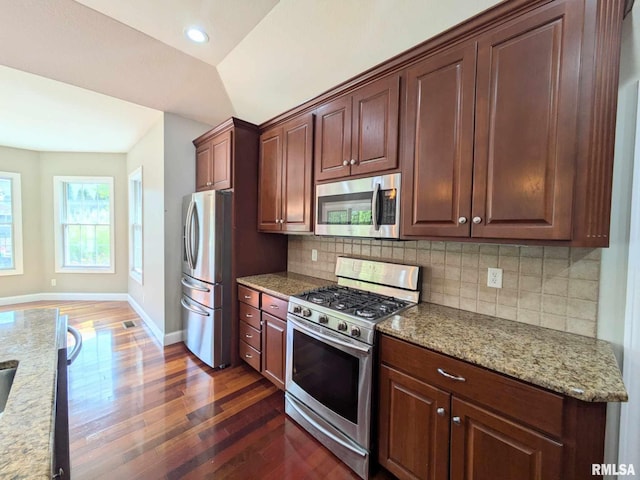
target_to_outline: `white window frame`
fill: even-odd
[[[54,188],[54,222],[55,262],[55,273],[115,273],[115,215],[114,178],[109,176],[53,176]],[[88,267],[74,266],[64,266],[64,237],[62,225],[64,202],[64,183],[106,183],[109,185],[110,205],[110,265],[105,267],[87,266]]]
[[[9,269],[0,269],[0,276],[17,275],[23,274],[23,248],[22,225],[22,212],[21,189],[21,173],[0,171],[0,178],[11,180],[12,186],[12,210],[13,236],[12,240],[14,263],[13,268]]]
[[[129,220],[129,276],[141,285],[143,285],[144,267],[144,222],[143,215],[144,211],[143,207],[144,203],[142,165],[129,174],[128,178],[129,192],[128,202]],[[134,201],[135,190],[134,186],[137,181],[140,185],[140,193],[141,191],[140,201],[138,206],[140,210],[138,216],[140,220],[141,238],[142,245],[140,247],[141,254],[140,263],[141,266],[139,270],[134,268],[135,242],[134,230],[135,226],[134,222],[135,214],[134,209],[137,205]]]

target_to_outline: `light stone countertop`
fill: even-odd
[[[321,287],[335,284],[335,282],[290,272],[278,272],[280,273],[263,274],[238,278],[237,283],[251,288],[258,289],[266,293],[288,301],[290,296]]]
[[[383,321],[376,326],[379,331],[389,335],[486,368],[584,401],[595,402],[613,402],[628,401],[628,396],[611,346],[608,342],[577,335],[427,303],[421,303]]]
[[[52,458],[55,387],[57,379],[58,334],[58,309],[34,309],[17,311],[0,312],[0,368],[18,362],[17,370],[4,412],[0,417],[0,479],[50,479]]]

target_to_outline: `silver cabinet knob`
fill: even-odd
[[[441,407],[439,407],[438,409],[437,407],[436,413],[440,416],[444,416],[445,414],[445,409]]]
[[[349,163],[351,164],[349,165],[355,165],[357,163],[355,159],[351,159]]]
[[[349,161],[347,160],[345,160],[342,162],[343,166],[347,166],[349,165]]]
[[[461,423],[461,418],[458,416],[454,416],[452,419],[453,423],[457,425],[460,425]]]
[[[473,217],[473,220],[472,220],[474,224],[480,224],[482,221],[481,217],[477,216]]]
[[[280,224],[283,224],[284,223],[284,219],[280,219]]]
[[[466,224],[467,222],[467,218],[463,216],[461,216],[460,218],[459,216],[458,223],[461,224]]]

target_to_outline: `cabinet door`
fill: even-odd
[[[314,143],[315,157],[315,180],[319,181],[348,176],[350,172],[349,162],[351,158],[351,115],[352,105],[350,96],[339,98],[319,107],[316,111],[316,134]]]
[[[398,138],[400,75],[396,74],[378,80],[355,91],[353,95],[352,103],[353,107],[351,157],[356,162],[351,168],[351,175],[364,174],[398,168]]]
[[[232,131],[228,131],[213,138],[211,145],[212,153],[212,188],[217,190],[224,189],[232,188],[232,167],[231,163],[232,153]]]
[[[313,127],[313,114],[308,114],[290,121],[283,126],[283,141],[284,145],[282,160],[282,208],[283,230],[291,232],[312,232],[312,211],[313,189],[312,179]]]
[[[450,395],[445,392],[382,364],[380,368],[379,403],[379,445],[378,460],[381,465],[401,479],[417,479],[446,480],[448,476],[449,430],[449,416]]]
[[[281,231],[281,225],[279,221],[281,217],[282,153],[282,128],[276,128],[264,132],[260,137],[259,172],[258,226],[259,231]]]
[[[264,312],[262,314],[263,325],[262,336],[262,371],[263,375],[272,381],[275,385],[284,391],[285,372],[286,326],[286,322]]]
[[[471,196],[472,188],[474,103],[476,46],[474,42],[428,58],[407,70],[407,106],[405,120],[405,148],[402,168],[403,182],[402,227],[403,235],[468,237],[470,233]]]
[[[196,191],[199,191],[211,189],[212,179],[212,156],[211,143],[207,142],[198,146],[196,150]]]
[[[472,237],[526,239],[570,239],[571,231],[578,86],[579,78],[582,4],[578,2],[554,2],[495,30],[480,39],[478,45],[477,90],[473,209]]]
[[[451,453],[451,480],[511,480],[515,479],[538,480],[562,480],[562,444],[514,422],[454,397],[452,401]]]

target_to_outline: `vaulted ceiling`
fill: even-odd
[[[39,0],[21,0],[0,2],[0,64],[161,111],[170,112],[214,126],[232,115],[260,124],[278,114],[496,4],[500,0],[457,0],[453,2],[433,0]],[[205,27],[211,40],[203,45],[190,44],[183,35],[184,28],[194,24]]]

